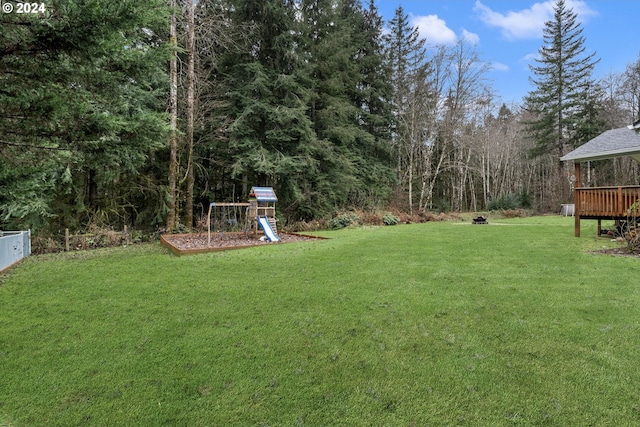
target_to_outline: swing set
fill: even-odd
[[[269,241],[279,241],[277,234],[275,211],[275,203],[277,200],[275,193],[271,187],[252,187],[249,196],[249,203],[222,202],[214,202],[210,203],[207,217],[208,245],[211,243],[211,231],[223,234],[226,232],[243,232],[246,234],[251,231],[253,235],[258,233],[258,228],[262,229]]]
[[[249,203],[238,203],[215,202],[210,203],[207,220],[208,238],[209,245],[212,231],[221,233],[230,232],[239,232],[243,231],[246,233],[249,229],[249,222],[248,213]]]

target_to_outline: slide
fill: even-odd
[[[280,240],[276,234],[274,232],[270,224],[269,224],[267,216],[263,216],[265,217],[258,217],[258,219],[259,223],[265,234],[267,238],[270,242],[276,242]]]

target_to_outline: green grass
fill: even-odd
[[[161,426],[238,426],[609,425],[638,425],[640,421],[640,290],[637,279],[640,259],[595,255],[589,252],[611,242],[594,238],[594,223],[583,222],[582,239],[573,238],[573,218],[538,217],[492,221],[487,227],[451,222],[322,232],[326,240],[175,258],[156,245],[27,258],[0,281],[0,426]]]

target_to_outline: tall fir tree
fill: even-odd
[[[350,202],[361,207],[372,207],[381,202],[386,201],[395,181],[391,165],[391,153],[388,143],[392,120],[390,101],[393,95],[393,88],[390,82],[390,69],[384,58],[383,21],[376,8],[373,0],[369,2],[367,10],[359,0],[346,0],[343,5],[342,17],[347,27],[353,31],[352,41],[353,49],[352,63],[356,66],[355,84],[352,90],[352,102],[356,112],[353,122],[358,128],[355,144],[352,148],[358,181],[357,191],[350,196]]]
[[[151,216],[161,216],[164,196],[161,184],[154,179],[148,160],[162,146],[166,125],[162,103],[166,86],[165,58],[162,35],[166,28],[168,10],[164,0],[125,1],[109,4],[96,0],[71,0],[45,4],[40,14],[0,14],[0,149],[3,160],[0,166],[0,218],[7,226],[41,228],[55,223],[58,227],[79,226],[108,216],[131,222],[144,210],[147,203],[153,206]]]
[[[390,136],[392,119],[391,100],[393,96],[393,86],[390,80],[391,70],[385,57],[384,30],[384,20],[379,14],[374,0],[370,0],[368,7],[364,12],[363,29],[364,41],[358,61],[362,76],[361,91],[362,105],[365,117],[365,125],[369,133],[375,136],[378,141],[382,140],[386,143]],[[386,155],[390,154],[388,149],[385,149]]]
[[[535,142],[534,156],[548,153],[560,157],[568,151],[585,142],[594,134],[585,127],[591,126],[592,121],[584,119],[593,113],[593,91],[595,84],[592,78],[592,71],[599,60],[595,58],[595,53],[585,54],[585,40],[582,27],[578,21],[578,15],[570,8],[564,0],[557,0],[554,6],[554,15],[552,20],[546,22],[543,31],[543,45],[540,49],[537,64],[529,66],[535,76],[530,81],[536,86],[525,99],[526,107],[535,119],[528,123],[527,129],[530,136]]]
[[[359,0],[302,0],[301,11],[303,42],[302,48],[307,56],[306,65],[311,96],[309,102],[309,114],[318,143],[314,154],[318,166],[308,183],[305,193],[310,204],[316,206],[316,214],[326,214],[338,209],[378,202],[387,198],[393,177],[388,165],[388,151],[383,142],[388,132],[390,117],[386,103],[390,95],[390,88],[385,81],[386,72],[381,50],[382,21],[373,7],[365,12]]]
[[[408,210],[412,213],[414,193],[413,187],[417,169],[417,158],[429,131],[428,116],[432,109],[428,106],[432,101],[434,89],[430,87],[430,67],[425,46],[426,40],[420,37],[417,27],[411,26],[408,17],[400,5],[395,11],[394,16],[389,23],[390,31],[385,37],[386,57],[390,71],[393,95],[390,101],[394,119],[393,123],[391,143],[396,162],[396,169],[397,177],[403,191],[407,191]]]
[[[355,161],[351,149],[356,142],[358,131],[353,120],[359,113],[353,102],[358,73],[356,64],[352,60],[355,50],[353,46],[352,29],[346,25],[342,16],[344,12],[335,0],[302,0],[302,9],[305,50],[308,57],[308,72],[311,91],[309,113],[319,145],[314,155],[318,161],[317,173],[312,177],[305,191],[311,203],[320,212],[328,213],[333,209],[347,205],[349,194],[355,192],[358,186]]]
[[[233,1],[231,18],[248,29],[244,49],[229,52],[221,58],[221,71],[224,75],[229,97],[229,114],[231,121],[229,128],[229,147],[232,159],[231,172],[235,178],[241,180],[243,193],[248,194],[247,187],[251,185],[271,185],[275,187],[282,202],[281,206],[295,205],[297,177],[314,167],[308,153],[315,140],[310,121],[306,113],[308,91],[302,83],[304,75],[301,71],[301,59],[296,48],[296,7],[293,1],[268,0],[260,2],[249,0]]]
[[[394,16],[389,23],[389,33],[385,35],[386,56],[391,72],[391,80],[393,87],[392,105],[396,116],[406,110],[406,102],[408,98],[412,83],[416,83],[414,77],[426,63],[427,54],[425,46],[426,40],[421,38],[417,27],[411,26],[408,16],[400,5],[395,11]]]

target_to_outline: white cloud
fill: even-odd
[[[509,66],[505,64],[498,62],[492,62],[488,65],[490,65],[492,71],[497,71],[506,72],[510,70]]]
[[[545,22],[553,19],[555,0],[549,0],[542,2],[533,4],[530,8],[517,11],[510,11],[505,14],[494,11],[483,4],[480,0],[476,0],[474,9],[479,15],[481,21],[490,26],[500,28],[505,38],[509,40],[528,39],[542,38],[542,32]],[[566,6],[574,11],[578,16],[579,22],[585,22],[588,17],[598,14],[592,9],[582,0],[566,0]]]
[[[449,45],[457,43],[457,37],[454,31],[447,27],[447,23],[436,15],[417,16],[411,15],[410,17],[412,25],[418,28],[419,33],[421,37],[426,39],[428,45]]]
[[[464,29],[463,28],[461,38],[465,40],[473,45],[478,45],[480,41],[479,37],[476,33],[472,33],[468,31]]]
[[[478,34],[470,32],[462,28],[462,34],[458,37],[454,31],[448,27],[445,21],[436,15],[426,15],[422,16],[410,15],[411,25],[417,28],[421,37],[425,39],[428,45],[454,45],[459,39],[463,39],[474,45],[478,45],[480,41]]]

